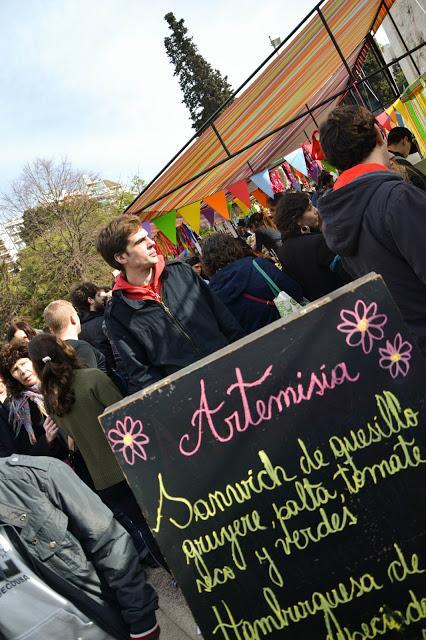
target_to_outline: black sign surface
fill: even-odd
[[[110,408],[101,420],[111,444],[165,556],[183,590],[206,640],[367,640],[378,638],[426,638],[426,503],[425,364],[381,278],[371,274],[307,308],[291,320],[277,322]]]

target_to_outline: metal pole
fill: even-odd
[[[334,94],[330,97],[320,102],[306,111],[301,113],[283,124],[243,147],[236,152],[232,153],[229,157],[221,160],[198,173],[179,185],[162,194],[162,195],[140,208],[139,211],[144,211],[149,207],[182,188],[197,179],[205,175],[214,169],[243,153],[263,141],[304,117],[308,115],[313,115],[310,113],[326,105],[342,95],[348,92],[347,86],[346,88]],[[392,60],[389,64],[382,67],[360,80],[355,81],[356,85],[364,83],[382,72],[388,66],[392,65],[425,46],[426,42],[424,42],[412,49],[408,52]],[[132,205],[129,205],[126,210],[127,211]]]
[[[380,3],[373,20],[371,26],[369,30],[370,35],[374,28],[374,26],[381,10],[384,3],[384,0],[382,0]]]
[[[345,58],[331,30],[320,8],[318,6],[317,11],[323,24],[326,29],[329,36],[336,50],[344,65],[353,84],[356,82],[356,78],[353,72]],[[359,102],[356,97],[353,93],[351,88],[350,92],[357,105]],[[361,95],[359,93],[360,102],[365,106],[364,102]]]
[[[390,9],[387,4],[386,0],[384,0],[384,5],[386,9],[387,14],[389,17],[396,31],[407,54],[409,54],[410,59],[419,77],[421,74],[420,70],[410,52],[409,51],[400,31],[391,13]]]
[[[214,123],[213,121],[210,126],[211,126],[216,135],[225,151],[227,153],[228,157],[231,155],[223,140]]]
[[[370,46],[370,50],[373,54],[379,66],[382,66],[385,61],[383,56],[374,39],[374,38],[370,33],[367,37],[368,42]],[[391,73],[387,67],[384,73],[386,77],[388,83],[396,99],[400,98],[399,97],[400,93],[397,86],[395,81]]]
[[[305,106],[309,114],[314,122],[315,126],[318,128],[319,126],[312,112],[307,103],[305,103]]]

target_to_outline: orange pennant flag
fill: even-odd
[[[194,232],[198,234],[200,230],[200,212],[201,200],[193,203],[186,205],[182,207],[177,210],[177,214],[185,219]]]
[[[242,212],[244,216],[246,216],[251,213],[249,212],[251,211],[249,207],[243,202],[238,198],[235,198],[235,203],[239,208]]]
[[[256,199],[263,207],[268,208],[268,204],[267,195],[262,191],[258,188],[256,190],[252,192],[252,194]]]
[[[250,207],[250,193],[247,184],[245,180],[242,180],[227,187],[228,191],[231,193],[248,207]]]
[[[204,202],[207,204],[223,217],[229,220],[229,215],[225,193],[225,191],[220,191],[212,195],[203,198]]]

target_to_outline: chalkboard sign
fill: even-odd
[[[426,482],[425,363],[381,278],[372,274],[313,304],[289,320],[281,320],[108,409],[100,422],[173,572],[182,589],[206,640],[359,640],[379,638],[426,638]]]

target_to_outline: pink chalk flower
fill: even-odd
[[[400,333],[396,333],[393,344],[388,340],[386,340],[386,347],[379,349],[380,358],[379,362],[380,368],[389,369],[391,377],[395,378],[399,375],[406,376],[409,370],[410,366],[409,362],[411,358],[412,345],[408,341],[404,341]]]
[[[127,415],[123,420],[117,420],[115,428],[109,430],[107,435],[112,449],[114,452],[118,451],[122,453],[127,464],[132,465],[135,463],[135,459],[139,457],[146,461],[147,455],[144,446],[148,444],[150,440],[148,436],[143,433],[143,424],[141,420],[134,420]]]
[[[383,327],[387,321],[387,315],[377,313],[377,305],[374,301],[367,306],[362,300],[358,300],[353,311],[349,310],[341,310],[340,317],[343,322],[336,327],[339,331],[347,334],[346,339],[347,346],[354,347],[361,346],[364,353],[367,354],[371,352],[374,341],[383,339],[384,335]]]

